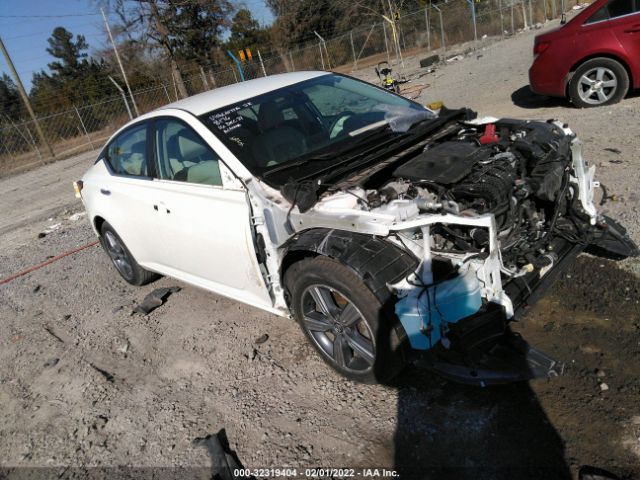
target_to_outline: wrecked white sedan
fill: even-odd
[[[620,225],[598,214],[594,205],[594,170],[582,158],[580,140],[562,123],[478,118],[468,109],[431,111],[398,95],[346,76],[322,72],[304,72],[272,76],[221,88],[171,104],[131,121],[110,139],[91,168],[76,185],[94,229],[120,275],[128,282],[140,286],[164,274],[283,316],[293,316],[323,359],[340,373],[359,382],[387,381],[414,360],[452,379],[483,385],[558,373],[559,365],[512,333],[507,326],[535,301],[574,257],[583,250],[620,259],[638,253]]]

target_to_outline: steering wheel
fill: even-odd
[[[329,128],[329,138],[332,139],[338,136],[342,132],[344,128],[344,124],[347,119],[355,115],[355,113],[350,111],[346,111],[339,115],[334,119]]]

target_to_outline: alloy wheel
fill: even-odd
[[[107,231],[104,235],[106,242],[107,251],[113,262],[117,270],[127,279],[133,278],[133,268],[129,257],[121,241],[111,232]]]
[[[305,290],[302,297],[303,303],[303,325],[319,349],[340,368],[355,372],[362,373],[371,369],[375,361],[375,341],[370,327],[366,320],[359,310],[345,295],[333,288],[323,285],[312,285]]]
[[[618,86],[618,80],[614,72],[608,68],[604,67],[595,67],[585,72],[578,80],[578,94],[581,100],[592,105],[600,105],[611,99],[616,93]]]

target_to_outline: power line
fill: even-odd
[[[27,18],[25,19],[34,18],[62,18],[75,17],[98,16],[102,14],[98,13],[81,13],[79,14],[69,14],[47,15],[0,15],[0,18]]]

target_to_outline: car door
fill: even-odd
[[[154,196],[153,188],[154,164],[149,160],[150,146],[149,124],[145,121],[130,126],[112,139],[102,152],[100,158],[104,163],[110,175],[103,177],[102,183],[95,185],[97,191],[95,196],[99,198],[98,213],[109,222],[123,240],[137,261],[144,266],[152,265],[162,249],[156,240],[155,229],[151,212]]]
[[[630,66],[634,72],[636,79],[640,73],[640,0],[613,0],[608,4],[609,16],[609,25],[631,61]]]
[[[164,251],[158,260],[157,270],[210,290],[259,306],[272,306],[256,255],[250,209],[246,193],[243,188],[223,184],[221,169],[225,168],[217,154],[186,122],[173,117],[159,117],[153,120],[154,153],[158,178],[153,182],[155,199],[152,205]]]

